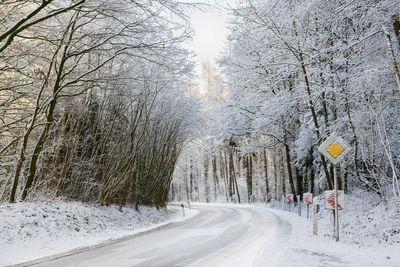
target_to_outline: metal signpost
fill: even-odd
[[[341,161],[342,161],[345,156],[350,150],[349,146],[341,137],[337,136],[335,132],[334,132],[318,147],[318,151],[323,155],[330,160],[332,164],[337,165]],[[334,227],[335,237],[336,241],[339,241],[339,231],[338,208],[338,200],[337,181],[336,168],[334,168],[334,207],[335,213],[334,220]]]

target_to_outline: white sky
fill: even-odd
[[[199,11],[197,11],[192,14],[191,20],[195,32],[194,39],[191,43],[189,47],[192,49],[198,54],[199,60],[205,60],[209,59],[211,61],[217,58],[218,54],[223,50],[228,32],[226,23],[227,15],[226,11],[208,11],[207,13],[203,13]]]
[[[228,15],[225,10],[221,9],[222,10],[209,10],[205,11],[195,10],[192,11],[191,19],[190,19],[193,26],[194,34],[193,40],[187,44],[187,48],[193,51],[197,54],[196,61],[197,61],[196,68],[196,73],[201,79],[201,64],[208,60],[213,63],[216,68],[216,60],[220,53],[222,53],[226,44],[226,40],[228,32],[227,25],[228,27],[227,19]],[[200,88],[203,81],[199,80]],[[225,1],[221,1],[221,3]]]

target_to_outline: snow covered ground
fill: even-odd
[[[319,200],[321,207],[318,223],[318,236],[313,236],[312,219],[312,206],[310,206],[310,218],[306,219],[306,206],[302,205],[302,218],[297,215],[298,209],[293,207],[290,213],[286,202],[282,207],[282,203],[275,204],[275,208],[266,208],[265,203],[259,203],[254,205],[273,213],[289,223],[292,228],[289,236],[285,243],[285,262],[299,262],[299,266],[400,266],[400,203],[388,203],[386,208],[376,195],[361,191],[353,193],[345,198],[345,209],[339,212],[340,224],[340,243],[335,242],[333,238],[333,218],[332,211],[324,208],[324,197],[320,195]],[[286,266],[283,261],[280,266]]]
[[[340,240],[345,243],[354,244],[365,247],[370,245],[372,246],[380,244],[385,245],[395,245],[400,246],[400,203],[398,199],[397,202],[389,201],[387,207],[380,201],[379,197],[374,194],[362,191],[357,191],[345,196],[344,210],[339,211],[340,227]],[[321,206],[321,210],[319,214],[319,232],[321,236],[332,237],[332,229],[333,217],[332,210],[325,209],[324,195],[319,195],[319,202]],[[288,210],[288,203],[277,203],[271,206],[281,210]],[[302,208],[302,216],[306,218],[306,207],[303,203]],[[291,214],[296,215],[298,210],[297,207],[291,207]],[[310,216],[312,216],[312,205],[310,205]],[[265,206],[265,204],[258,203],[259,206]]]
[[[115,205],[106,207],[90,204],[85,204],[78,202],[67,202],[60,200],[43,200],[33,203],[27,202],[21,203],[0,205],[0,266],[5,266],[33,260],[47,256],[66,252],[100,244],[106,241],[117,240],[141,232],[156,228],[169,223],[184,220],[194,216],[198,211],[185,209],[186,213],[184,218],[180,208],[170,207],[166,210],[146,207],[141,207],[139,213],[132,207],[124,207],[121,213]]]
[[[280,262],[276,262],[271,266],[366,266],[395,267],[400,266],[400,245],[371,243],[362,245],[349,242],[350,238],[347,234],[340,235],[343,240],[339,242],[335,242],[331,236],[331,232],[332,226],[325,223],[322,218],[319,227],[319,236],[313,236],[312,220],[302,217],[298,217],[295,213],[291,212],[274,209],[268,209],[268,211],[289,222],[291,226],[290,234],[280,242],[277,246],[281,247],[283,257],[281,257]],[[264,257],[265,264],[268,264],[268,258]],[[355,235],[354,240],[359,239]]]

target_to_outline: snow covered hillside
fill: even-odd
[[[171,206],[166,210],[147,207],[141,207],[138,213],[133,206],[125,206],[121,212],[115,205],[104,207],[92,204],[85,204],[78,202],[67,202],[60,200],[42,200],[35,202],[27,202],[12,204],[0,204],[0,266],[19,263],[80,248],[91,246],[107,241],[115,240],[163,225],[171,222],[185,219],[197,213],[193,210],[188,210],[184,219],[180,210]]]
[[[341,240],[344,242],[363,245],[376,244],[376,243],[385,244],[385,243],[399,246],[400,250],[400,203],[395,201],[387,203],[387,207],[381,202],[378,196],[360,190],[346,197],[344,210],[340,212],[341,230],[342,236]],[[326,226],[326,233],[331,232],[332,218],[332,211],[324,209],[321,216],[321,223]]]
[[[324,216],[319,222],[319,236],[313,236],[312,219],[308,219],[304,217],[298,217],[295,213],[276,209],[268,209],[268,211],[278,216],[283,220],[289,222],[291,226],[290,233],[281,249],[284,250],[284,256],[278,264],[271,266],[365,266],[396,267],[400,266],[400,244],[379,243],[376,237],[374,242],[365,243],[363,231],[368,223],[364,223],[357,230],[357,225],[354,221],[353,227],[345,226],[341,233],[341,242],[335,242],[332,236],[332,223]],[[344,224],[351,220],[355,221],[360,214],[356,213],[355,215],[346,219],[342,215]],[[363,218],[362,213],[359,219]],[[362,245],[357,243],[361,241]]]
[[[364,247],[373,246],[378,244],[399,246],[400,250],[400,206],[398,202],[392,202],[388,203],[387,207],[380,201],[378,196],[361,190],[345,196],[345,203],[344,210],[339,212],[340,230],[340,242],[351,244],[356,244]],[[318,215],[319,231],[319,235],[328,238],[332,237],[333,217],[332,210],[325,209],[324,198],[321,194],[319,200],[321,210]],[[272,207],[276,210],[288,211],[288,203],[276,202],[268,206]],[[298,211],[298,207],[292,205],[290,215],[297,217]],[[303,202],[301,209],[302,217],[306,218],[307,214],[307,208]],[[309,208],[310,212],[309,224],[312,225],[312,204]],[[256,203],[257,206],[265,207],[265,203]]]

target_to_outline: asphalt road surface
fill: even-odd
[[[127,240],[60,258],[34,266],[142,266],[146,267],[155,266],[228,266],[232,267],[239,266],[276,266],[276,260],[282,257],[282,251],[277,249],[277,244],[281,244],[289,226],[274,215],[264,210],[249,207],[225,206],[193,206],[200,211],[195,217],[179,223],[173,223],[157,229],[137,235]]]

